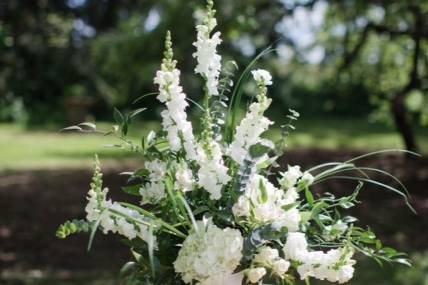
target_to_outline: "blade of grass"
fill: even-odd
[[[269,53],[273,51],[272,45],[270,45],[256,56],[248,65],[243,72],[239,78],[233,90],[228,110],[226,119],[225,138],[228,143],[232,140],[233,132],[235,125],[236,125],[237,115],[241,101],[243,90],[242,86],[248,77],[250,72],[252,68],[257,62],[260,58]]]

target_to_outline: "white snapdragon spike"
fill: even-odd
[[[209,96],[218,95],[218,86],[221,67],[221,57],[217,52],[217,46],[221,43],[220,32],[215,32],[212,36],[211,34],[217,23],[214,17],[215,12],[212,8],[213,4],[212,1],[208,1],[208,10],[202,24],[196,26],[197,34],[197,40],[193,44],[196,48],[196,52],[192,54],[197,60],[197,65],[194,72],[202,75],[206,81],[206,89]]]
[[[145,167],[149,172],[149,178],[150,182],[145,183],[139,190],[140,195],[142,196],[141,204],[149,204],[147,203],[155,204],[167,196],[166,195],[164,181],[167,171],[166,167],[166,163],[158,159],[153,160],[145,162]]]
[[[287,238],[287,241],[283,248],[285,256],[291,260],[298,262],[297,270],[302,280],[311,277],[321,280],[326,280],[333,282],[345,283],[351,279],[353,275],[355,260],[352,259],[353,253],[352,249],[344,248],[332,249],[326,252],[320,251],[309,251],[305,235],[302,233],[290,233]]]
[[[252,73],[253,76],[255,81],[260,85],[268,86],[273,84],[271,75],[267,70],[261,69],[256,69],[258,70],[253,70]]]
[[[88,203],[85,209],[87,215],[86,219],[90,222],[95,222],[99,221],[99,225],[102,227],[104,235],[108,233],[108,232],[117,233],[124,236],[130,240],[134,239],[137,237],[147,242],[154,237],[150,237],[149,231],[147,226],[140,223],[137,225],[124,217],[143,222],[147,219],[137,212],[137,211],[124,207],[117,203],[110,200],[106,200],[106,196],[108,192],[107,187],[103,191],[98,192],[91,189],[88,194]]]
[[[186,96],[180,84],[180,72],[176,67],[176,61],[172,60],[173,55],[171,45],[170,35],[168,32],[166,42],[166,48],[165,57],[161,65],[161,70],[157,71],[157,72],[153,82],[159,86],[159,94],[156,99],[165,104],[167,110],[161,111],[163,129],[167,132],[167,137],[172,151],[177,152],[183,147],[186,152],[186,157],[190,160],[197,160],[197,151],[195,147],[195,140],[191,123],[187,119],[187,115],[185,110],[188,105],[186,101]]]
[[[294,208],[284,211],[283,206],[288,205],[295,202],[298,197],[297,195],[284,199],[287,197],[283,190],[277,188],[263,176],[256,174],[252,175],[243,195],[241,196],[232,208],[234,215],[238,217],[245,217],[248,219],[254,219],[255,222],[261,224],[272,224],[272,228],[279,230],[282,228],[286,227],[290,233],[298,230],[301,218],[298,210]]]
[[[259,143],[270,146],[274,144],[268,140],[259,137],[274,123],[263,115],[271,103],[271,99],[266,97],[266,85],[263,85],[265,81],[257,81],[259,85],[260,92],[257,97],[258,101],[253,103],[249,106],[249,110],[236,129],[236,132],[234,138],[227,151],[228,155],[241,166],[244,162],[245,158],[248,158],[250,147]]]
[[[190,284],[194,281],[198,281],[202,284],[210,284],[213,279],[217,279],[221,277],[230,277],[239,264],[242,257],[243,242],[243,238],[239,230],[228,228],[220,229],[210,221],[197,221],[198,231],[192,231],[184,241],[177,258],[174,264],[175,272],[180,274],[185,283]]]
[[[203,188],[210,193],[210,198],[213,200],[217,200],[221,198],[221,191],[224,185],[225,185],[232,179],[228,174],[228,168],[224,164],[221,149],[218,143],[211,141],[210,146],[211,154],[203,153],[199,161],[200,167],[198,171],[198,185]]]

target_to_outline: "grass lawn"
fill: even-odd
[[[61,133],[55,130],[50,131],[44,130],[26,130],[23,126],[10,124],[0,124],[0,170],[13,169],[55,168],[62,167],[86,167],[90,165],[94,153],[98,153],[106,164],[113,163],[116,157],[131,159],[131,153],[114,148],[108,148],[104,145],[118,143],[113,137],[104,137],[100,135],[68,133]],[[366,119],[346,118],[330,118],[308,119],[303,118],[295,123],[296,131],[289,137],[288,144],[290,149],[305,148],[354,149],[365,151],[389,148],[402,148],[401,137],[392,129],[388,128],[381,124],[369,124]],[[146,135],[150,129],[159,129],[159,125],[155,123],[141,123],[133,127],[129,138],[138,144],[142,135]],[[417,132],[418,141],[423,153],[428,153],[428,129],[419,128]],[[281,135],[279,129],[274,129],[268,133],[268,137],[277,138]],[[108,129],[110,125],[103,123],[98,128]]]

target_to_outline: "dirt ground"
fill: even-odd
[[[66,275],[76,271],[101,269],[117,271],[129,256],[125,246],[120,243],[116,237],[97,234],[92,252],[85,251],[88,236],[84,235],[75,235],[66,240],[60,240],[55,237],[55,232],[58,225],[68,219],[84,217],[85,196],[88,189],[91,173],[91,169],[73,170],[58,169],[47,171],[11,172],[0,174],[0,271],[52,270]],[[412,196],[412,203],[419,215],[414,215],[404,204],[403,200],[398,196],[386,191],[368,187],[362,191],[361,198],[363,202],[354,213],[359,216],[362,224],[370,224],[375,231],[379,232],[386,243],[397,247],[402,250],[428,249],[428,157],[406,160],[402,155],[392,154],[364,160],[361,164],[380,168],[390,172],[400,178],[408,188]],[[300,150],[289,152],[282,160],[282,165],[297,163],[306,167],[329,161],[343,161],[359,154],[347,151]],[[131,165],[121,165],[112,169],[104,169],[105,184],[110,188],[112,198],[122,200],[126,197],[119,189],[125,182],[125,178],[116,173],[132,170]],[[345,194],[352,190],[352,184],[334,181],[322,185],[318,190]]]

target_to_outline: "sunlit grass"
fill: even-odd
[[[0,124],[0,169],[24,169],[70,167],[86,167],[91,165],[93,154],[98,153],[105,163],[114,163],[115,159],[119,157],[126,159],[136,158],[128,152],[114,148],[108,148],[104,146],[120,142],[112,137],[90,134],[62,133],[55,130],[26,130],[22,125]],[[320,118],[312,119],[302,118],[294,124],[297,128],[288,139],[289,149],[312,148],[341,149],[348,149],[366,151],[389,148],[403,148],[400,136],[392,129],[388,128],[381,124],[370,124],[365,119],[333,118]],[[150,129],[159,129],[160,125],[156,123],[150,122],[137,124],[131,129],[130,138],[134,143],[139,144],[142,136],[146,136]],[[428,129],[417,129],[417,136],[422,152],[428,153]],[[273,128],[267,135],[272,138],[279,138],[280,132],[278,128]],[[110,124],[104,123],[97,126],[102,129],[110,129]]]

